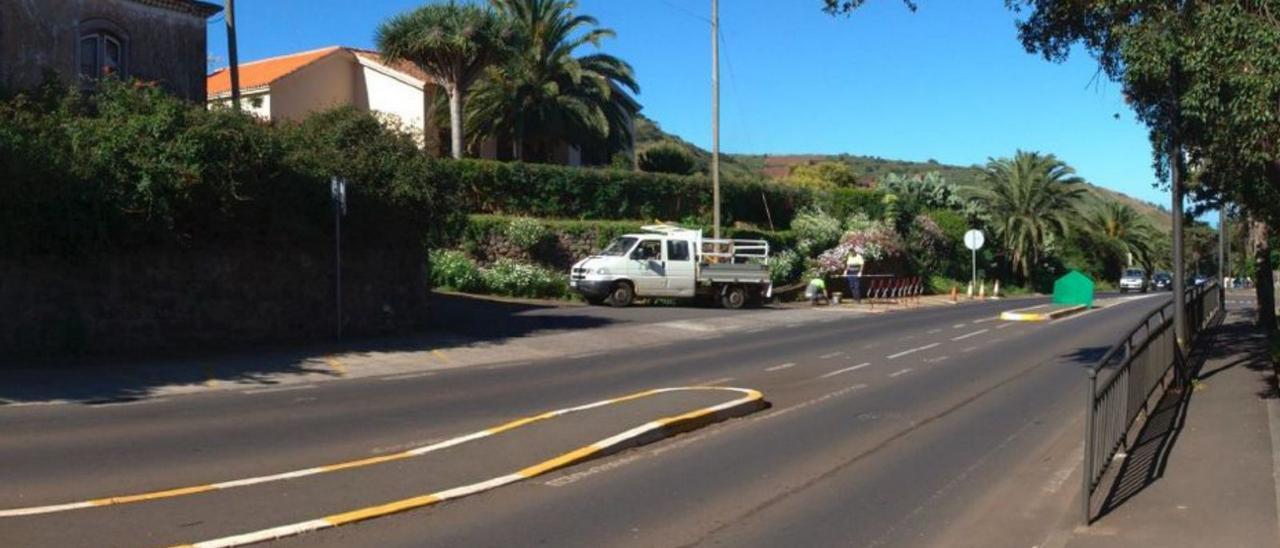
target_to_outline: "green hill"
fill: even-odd
[[[834,155],[804,154],[757,155],[749,154],[721,154],[721,174],[728,178],[762,178],[781,179],[786,177],[793,166],[826,161],[838,161],[850,165],[858,175],[861,184],[872,187],[889,174],[919,175],[936,171],[949,181],[965,186],[981,184],[981,166],[962,166],[943,164],[933,160],[922,162],[886,159],[877,157],[844,154]],[[1152,222],[1155,227],[1166,233],[1171,232],[1171,220],[1167,209],[1156,205],[1092,183],[1086,183],[1091,204],[1110,201],[1117,201],[1130,206]],[[678,144],[697,160],[700,170],[706,173],[710,160],[710,153],[675,135],[664,132],[658,124],[640,115],[635,124],[637,148],[641,151],[655,143],[666,141]]]

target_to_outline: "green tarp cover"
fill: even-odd
[[[1067,306],[1082,305],[1091,308],[1093,303],[1094,287],[1094,282],[1087,276],[1078,271],[1073,270],[1055,281],[1052,300],[1055,305],[1063,305]]]

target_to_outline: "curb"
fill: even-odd
[[[1000,319],[1006,321],[1047,321],[1079,312],[1088,308],[1083,305],[1077,305],[1069,307],[1062,308],[1048,312],[1040,313],[1027,312],[1025,309],[1001,312]]]
[[[553,417],[668,392],[708,390],[738,392],[744,396],[721,404],[655,420],[508,474],[462,486],[286,525],[184,545],[205,548],[239,546],[268,541],[377,518],[479,493],[541,475],[570,465],[616,453],[625,449],[651,443],[720,421],[750,413],[768,407],[761,392],[752,389],[725,387],[698,386],[654,389],[630,395],[514,420],[500,426],[456,439],[458,443],[501,432]]]

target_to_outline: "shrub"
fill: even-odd
[[[691,175],[697,171],[697,164],[694,157],[678,144],[664,141],[651,146],[642,152],[639,159],[640,169],[646,172],[680,175]]]
[[[767,260],[773,285],[785,285],[797,281],[803,272],[805,264],[805,258],[794,250],[786,249],[776,253]]]
[[[517,217],[510,220],[505,227],[505,235],[511,243],[524,250],[531,251],[548,237],[549,232],[546,226],[536,219],[528,217]]]
[[[838,220],[820,209],[815,208],[803,211],[796,216],[792,223],[792,229],[798,241],[797,246],[800,252],[809,255],[829,248],[838,243],[842,234],[841,224]]]
[[[503,258],[496,261],[491,267],[480,270],[487,292],[508,296],[542,298],[562,298],[568,295],[568,282],[562,274],[532,265],[526,264]]]
[[[884,194],[880,190],[861,188],[839,188],[817,196],[815,200],[825,205],[825,209],[838,219],[847,219],[860,212],[871,219],[881,219],[884,215],[885,207],[883,203]]]
[[[464,252],[453,250],[439,250],[431,253],[431,278],[433,286],[467,292],[483,291],[485,284],[480,268]]]

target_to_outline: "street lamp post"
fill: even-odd
[[[712,147],[711,175],[713,190],[713,238],[719,239],[721,233],[719,173],[719,131],[720,111],[719,60],[718,35],[719,20],[718,0],[711,0],[712,75],[712,128],[713,132]]]

